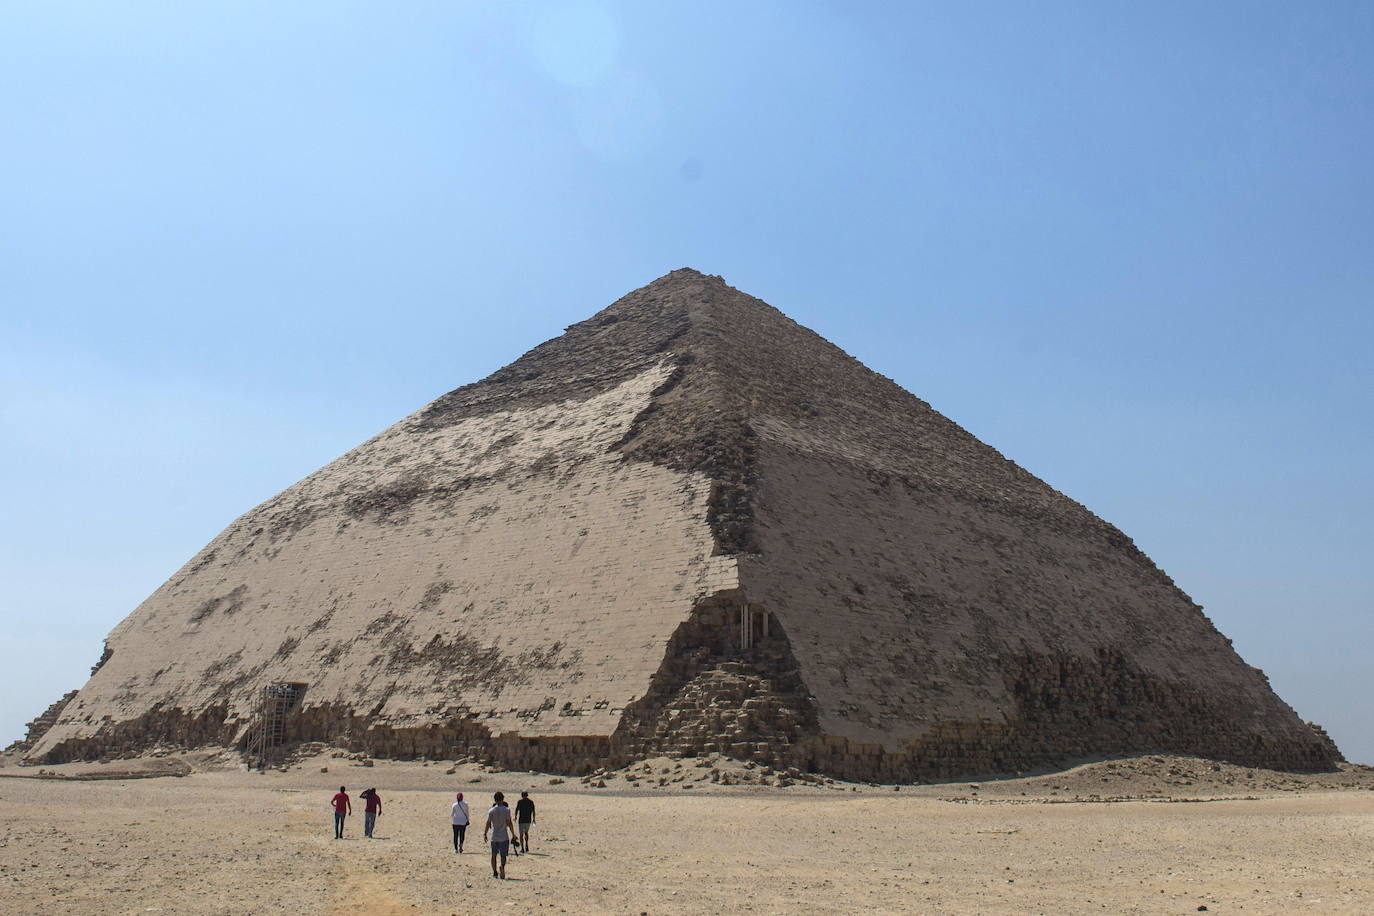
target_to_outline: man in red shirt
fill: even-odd
[[[360,798],[365,799],[365,808],[364,831],[365,837],[372,838],[376,820],[381,811],[381,802],[375,788],[370,788],[361,793]]]
[[[339,792],[332,799],[334,810],[335,838],[339,839],[343,838],[343,828],[346,815],[351,814],[351,802],[344,786],[340,786]]]

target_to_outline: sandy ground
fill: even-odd
[[[379,762],[373,767],[329,756],[304,760],[284,772],[249,773],[210,755],[181,755],[140,761],[46,768],[57,780],[0,760],[0,914],[442,914],[474,912],[664,914],[739,913],[1194,913],[1374,913],[1374,772],[1356,767],[1337,775],[1298,777],[1175,758],[1140,758],[1017,780],[901,788],[846,784],[718,785],[696,761],[657,760],[634,768],[637,784],[610,773],[605,789],[573,779],[553,786],[545,774],[489,772],[473,766]],[[492,880],[478,827],[464,855],[452,853],[447,813],[455,790],[483,809],[495,789],[516,793],[529,788],[540,806],[533,854],[511,859],[506,882]],[[361,839],[361,816],[349,819],[347,840],[333,840],[329,798],[342,782],[352,794],[375,784],[385,801],[375,840]],[[759,771],[720,762],[716,776],[761,779]],[[151,778],[73,778],[183,772]]]

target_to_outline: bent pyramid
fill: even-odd
[[[31,749],[30,759],[52,761],[136,751],[161,743],[247,745],[265,688],[291,691],[280,739],[326,741],[383,756],[481,756],[515,766],[573,772],[654,753],[722,753],[855,778],[900,780],[1005,772],[1127,752],[1171,752],[1286,769],[1331,768],[1337,750],[1294,715],[1186,595],[1118,530],[1003,457],[919,400],[763,302],[692,270],[674,270],[481,381],[445,395],[236,520],[112,631],[96,672]]]

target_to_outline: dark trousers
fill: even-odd
[[[461,849],[465,839],[465,833],[467,828],[466,824],[461,825],[453,824],[453,843],[455,851]]]
[[[343,828],[346,816],[345,812],[336,811],[334,815],[335,831],[335,838],[342,838],[343,834]]]
[[[365,836],[370,838],[373,834],[377,816],[377,812],[365,812],[364,828]]]

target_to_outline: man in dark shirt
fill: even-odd
[[[535,804],[529,797],[529,793],[524,791],[516,805],[516,819],[518,827],[519,847],[516,852],[529,852],[529,834],[530,828],[535,818]]]

